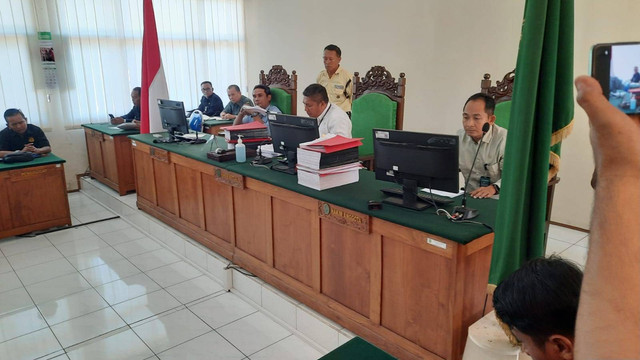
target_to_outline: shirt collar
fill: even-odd
[[[482,140],[485,143],[490,143],[493,136],[493,133],[495,128],[494,124],[491,124],[489,131],[485,134]]]
[[[323,111],[317,118],[320,122],[319,124],[323,121],[327,113],[331,107],[331,103],[328,103],[326,107]]]

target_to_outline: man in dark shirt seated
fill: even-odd
[[[31,124],[27,124],[27,119],[20,109],[11,108],[4,111],[4,117],[7,127],[0,132],[0,158],[8,154],[17,151],[29,152],[42,155],[48,154],[51,150],[50,144],[43,131],[37,126]]]
[[[211,116],[219,116],[223,109],[223,105],[222,101],[218,95],[214,93],[214,90],[211,81],[205,81],[201,83],[201,90],[203,94],[200,104],[198,108],[204,115]]]
[[[116,125],[120,124],[124,122],[133,122],[139,125],[140,115],[140,105],[141,87],[135,87],[131,93],[131,98],[134,105],[130,112],[122,116],[111,119],[111,124]]]
[[[226,105],[224,109],[220,115],[223,119],[235,119],[237,115],[241,109],[244,105],[253,106],[253,102],[248,98],[242,94],[238,85],[230,85],[227,90],[228,95],[230,102]]]

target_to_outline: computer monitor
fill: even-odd
[[[159,112],[163,128],[168,131],[173,140],[175,133],[185,134],[189,134],[189,126],[184,107],[184,103],[180,101],[157,99]]]
[[[291,174],[296,174],[296,170],[295,166],[297,162],[296,157],[298,147],[300,143],[311,141],[319,138],[319,132],[317,119],[313,118],[282,114],[268,114],[269,118],[269,127],[273,145],[275,152],[281,153],[286,156],[286,165],[276,164],[271,167],[274,170],[285,172]]]
[[[421,210],[431,205],[417,199],[417,187],[453,192],[459,191],[459,167],[458,163],[459,141],[458,136],[414,132],[384,129],[373,129],[375,173],[377,179],[397,183],[403,186],[402,198],[388,197],[384,202],[417,210]]]

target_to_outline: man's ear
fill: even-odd
[[[495,114],[490,116],[489,117],[489,122],[492,126],[495,122],[496,118]]]
[[[549,337],[547,341],[547,347],[551,347],[551,351],[559,358],[566,360],[573,360],[574,356],[574,347],[573,340],[563,335],[555,334]]]

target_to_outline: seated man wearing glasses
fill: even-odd
[[[21,110],[13,108],[9,108],[4,113],[4,117],[7,127],[0,132],[0,158],[8,154],[17,151],[29,152],[42,155],[47,154],[52,151],[48,140],[44,133],[38,126],[27,123],[27,119]]]
[[[219,116],[222,111],[224,107],[221,98],[215,93],[211,81],[205,81],[201,83],[201,90],[203,94],[198,108],[204,115],[211,116]]]

